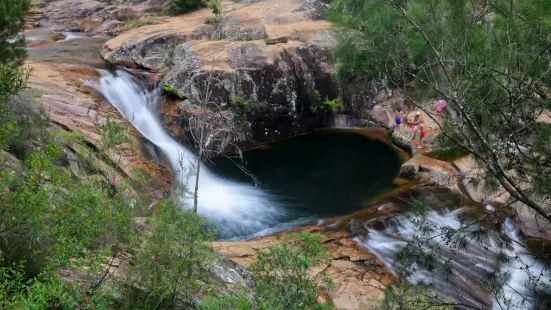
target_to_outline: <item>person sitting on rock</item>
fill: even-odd
[[[397,109],[397,111],[395,113],[395,120],[396,128],[398,128],[399,129],[401,124],[404,117],[404,115],[401,109]]]
[[[447,106],[448,105],[446,101],[444,100],[438,100],[435,106],[435,109],[438,115],[441,115]]]
[[[419,129],[419,125],[421,121],[420,118],[420,113],[418,110],[415,114],[415,115],[411,121],[409,123],[412,127],[412,132],[410,137],[408,141],[411,142],[413,139],[416,133]]]

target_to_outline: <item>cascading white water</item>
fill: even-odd
[[[377,256],[391,270],[396,267],[394,257],[400,247],[404,246],[416,236],[421,236],[421,226],[430,227],[435,230],[423,238],[430,238],[437,243],[443,258],[437,263],[443,265],[449,257],[455,271],[453,278],[449,278],[442,274],[437,274],[427,271],[415,264],[406,268],[411,272],[410,281],[417,283],[432,284],[438,296],[450,297],[473,306],[482,308],[505,309],[533,309],[534,296],[533,291],[535,282],[543,290],[550,283],[551,277],[550,271],[539,262],[523,247],[516,228],[512,221],[508,218],[503,225],[502,230],[512,242],[508,247],[495,236],[491,236],[482,243],[472,241],[465,249],[454,252],[446,242],[444,238],[436,238],[447,228],[457,229],[462,226],[458,216],[463,210],[459,209],[443,215],[431,210],[422,220],[420,216],[401,216],[386,221],[385,229],[380,231],[367,227],[368,235],[355,238],[359,244]],[[492,301],[488,300],[489,295],[483,288],[481,281],[484,276],[497,269],[508,276],[502,292],[496,296],[492,296]],[[497,253],[503,253],[512,259],[509,264],[498,265]],[[427,252],[432,250],[427,247]],[[423,222],[427,225],[419,225]]]
[[[272,197],[258,188],[248,184],[237,183],[222,179],[212,174],[206,166],[202,164],[200,176],[198,213],[207,217],[209,221],[215,225],[221,238],[242,238],[261,235],[278,229],[281,218],[285,215],[285,211],[277,205]],[[169,160],[172,167],[175,171],[180,184],[186,184],[188,177],[187,173],[192,167],[195,156],[192,152],[169,136],[162,127],[155,111],[159,102],[160,92],[158,85],[154,90],[149,91],[126,71],[118,70],[114,73],[104,70],[98,70],[100,77],[99,82],[88,81],[87,84],[99,92],[146,138],[160,149]],[[191,207],[192,202],[189,196],[184,202],[184,207]]]

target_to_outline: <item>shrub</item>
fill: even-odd
[[[231,107],[234,113],[236,119],[240,121],[244,121],[246,118],[247,114],[249,110],[250,101],[246,99],[241,95],[237,95],[232,99],[231,103]]]
[[[212,0],[208,2],[208,7],[212,10],[213,14],[217,15],[221,14],[221,0]]]
[[[314,92],[313,99],[311,105],[311,109],[313,112],[324,111],[335,111],[341,108],[342,106],[338,98],[333,99],[331,100],[327,97],[322,101],[321,102],[319,92],[315,91]]]
[[[445,310],[454,310],[453,306],[441,305],[447,303],[437,297],[434,293],[427,292],[420,287],[415,287],[408,283],[404,283],[402,287],[395,287],[391,285],[385,289],[384,296],[374,307],[375,310],[422,310],[426,309]],[[450,303],[454,304],[451,300]]]
[[[201,0],[165,0],[165,10],[167,14],[173,15],[177,15],[195,10],[206,6],[205,1]]]
[[[311,269],[330,262],[330,258],[321,242],[323,235],[302,232],[288,235],[278,247],[271,246],[266,250],[259,253],[256,260],[251,264],[250,269],[256,281],[253,290],[253,296],[249,299],[242,293],[232,296],[227,296],[207,299],[202,305],[202,309],[209,310],[252,309],[272,309],[276,310],[293,309],[335,309],[329,304],[321,304],[318,300],[321,294],[318,282],[329,289],[332,285],[331,280],[322,273],[317,275],[311,275]]]
[[[171,201],[167,200],[161,203],[160,208],[151,218],[153,228],[151,233],[147,237],[143,247],[138,252],[134,260],[134,267],[127,270],[127,278],[123,285],[121,307],[129,309],[155,309],[194,308],[195,301],[193,297],[200,291],[209,276],[209,270],[216,260],[216,256],[209,246],[209,242],[214,240],[216,232],[208,226],[206,220],[191,211],[185,211]]]

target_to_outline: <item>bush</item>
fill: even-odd
[[[313,112],[324,111],[335,111],[341,108],[342,106],[338,98],[333,99],[331,100],[327,97],[322,101],[321,102],[319,92],[315,91],[314,92],[313,99],[311,105],[311,109]]]
[[[212,10],[213,14],[217,15],[221,14],[221,0],[212,0],[208,2],[208,7]]]
[[[121,307],[129,309],[194,308],[194,297],[202,288],[209,276],[209,270],[216,260],[216,256],[209,246],[209,242],[214,240],[216,232],[208,226],[205,219],[190,211],[185,211],[168,199],[163,202],[151,219],[153,230],[146,240],[144,245],[138,252],[134,260],[134,266],[127,270],[127,278],[122,287]]]
[[[206,2],[202,0],[165,0],[165,10],[167,14],[173,15],[177,15],[192,11],[206,6]]]
[[[391,285],[386,288],[384,293],[384,297],[378,302],[374,308],[376,310],[422,310],[426,309],[443,310],[453,310],[454,306],[441,305],[448,303],[448,301],[444,301],[438,298],[435,294],[427,292],[420,287],[415,287],[408,283],[404,283],[403,287],[395,287]],[[453,304],[453,300],[449,302]]]
[[[246,118],[249,108],[251,102],[243,97],[242,95],[237,95],[232,99],[231,103],[231,107],[234,113],[235,117],[238,121],[244,121]]]
[[[304,309],[335,309],[329,304],[322,304],[318,302],[321,292],[318,283],[330,289],[332,282],[323,273],[315,276],[310,273],[311,269],[330,262],[330,258],[321,242],[323,235],[302,232],[288,235],[278,247],[271,246],[266,250],[259,253],[256,260],[251,264],[250,269],[256,281],[253,290],[253,296],[249,299],[242,293],[232,296],[226,296],[208,299],[202,304],[202,308],[206,310],[255,309],[269,310]]]

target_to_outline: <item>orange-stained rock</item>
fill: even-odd
[[[100,125],[108,118],[114,121],[127,122],[115,113],[115,109],[98,96],[91,94],[89,89],[83,84],[84,80],[97,78],[97,74],[94,68],[83,66],[64,66],[28,61],[24,64],[33,69],[29,82],[29,86],[40,91],[40,103],[52,123],[61,130],[82,134],[88,143],[99,148],[98,144],[101,140]],[[140,142],[140,136],[132,126],[128,126],[130,140],[134,146],[128,143],[118,146],[116,150],[109,151],[108,155],[111,162],[116,163],[117,167],[114,172],[111,164],[102,159],[98,160],[98,169],[109,176],[109,180],[114,184],[118,184],[125,177],[134,177],[136,168],[144,170],[154,177],[155,183],[151,183],[152,191],[162,188],[167,188],[170,177],[170,173],[160,173],[161,167],[146,159],[137,146]],[[74,144],[70,147],[78,148],[78,144]]]
[[[350,234],[346,229],[330,230],[313,224],[299,229],[300,231],[319,232],[325,235],[323,243],[332,259],[330,263],[317,266],[310,270],[310,275],[315,276],[322,272],[329,276],[334,282],[334,288],[320,298],[323,300],[330,299],[338,309],[365,309],[369,310],[375,301],[383,295],[384,288],[395,278],[375,256],[367,252],[357,245],[355,241],[349,239]],[[271,236],[261,237],[249,241],[227,242],[213,242],[213,248],[235,262],[247,267],[254,260],[258,252],[264,250],[269,246],[277,246],[287,233],[279,233]]]

